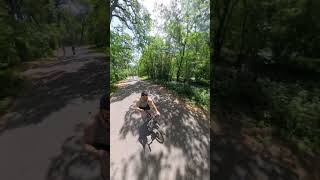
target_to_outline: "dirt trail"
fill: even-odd
[[[33,62],[29,63],[29,68],[23,73],[31,82],[29,92],[24,96],[17,99],[7,114],[1,118],[2,125],[0,139],[0,179],[7,180],[19,180],[23,179],[42,180],[74,179],[81,180],[96,180],[100,179],[99,164],[93,160],[83,151],[81,143],[82,129],[84,124],[88,120],[89,112],[95,112],[98,107],[99,98],[103,94],[105,81],[106,65],[104,54],[99,54],[94,52],[87,47],[78,47],[76,55],[43,62]]]
[[[111,99],[111,116],[110,120],[111,128],[111,180],[182,180],[186,179],[191,180],[206,180],[210,179],[209,168],[209,119],[203,113],[188,106],[174,95],[170,93],[164,88],[146,81],[142,81],[137,78],[132,78],[121,83],[120,87],[113,95]],[[134,100],[139,97],[142,90],[148,90],[150,95],[155,101],[158,108],[161,114],[160,122],[166,132],[165,141],[163,145],[154,140],[150,147],[151,151],[138,140],[142,135],[145,130],[145,126],[140,114],[130,108]]]

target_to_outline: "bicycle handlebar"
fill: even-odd
[[[149,117],[153,117],[152,116],[148,111],[144,109],[144,113],[145,111]]]
[[[147,114],[150,118],[151,117],[155,118],[157,116],[152,116],[148,111],[144,109],[144,110]]]

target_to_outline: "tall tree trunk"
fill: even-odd
[[[187,28],[186,30],[187,32],[184,42],[182,42],[183,46],[182,52],[182,56],[179,57],[181,57],[180,62],[178,68],[177,75],[177,79],[178,83],[181,75],[182,64],[184,59],[185,52],[187,41],[188,36],[189,32],[189,23],[187,23]],[[180,54],[181,56],[181,53]]]
[[[214,44],[213,61],[218,62],[221,60],[221,52],[223,45],[225,33],[227,28],[226,28],[232,14],[232,11],[235,5],[237,4],[238,0],[232,1],[234,0],[226,0],[224,5],[223,10],[221,17],[220,16],[219,14],[217,15],[216,16],[218,20],[218,25],[214,32]]]
[[[182,51],[180,54],[180,61],[178,67],[176,78],[177,82],[181,81],[180,80],[180,76],[181,74],[182,64],[184,59],[185,49],[185,43],[184,43]]]
[[[106,63],[106,73],[107,71],[105,78],[106,76],[106,82],[104,86],[105,86],[105,94],[108,94],[109,97],[107,98],[110,98],[110,80],[110,76],[109,74],[110,70],[110,66],[109,64],[111,59],[110,54],[110,28],[106,28],[106,34],[104,35],[108,36],[106,38],[106,61],[109,63]],[[107,17],[108,15],[110,16],[105,19],[110,22],[105,22],[108,27],[110,27],[111,19],[111,12],[112,14],[110,7],[110,1],[106,1],[106,9],[108,13],[107,12]]]
[[[189,61],[187,57],[185,61],[186,62],[185,65],[185,74],[183,82],[185,83],[188,82],[190,70],[189,67]]]
[[[164,72],[164,66],[162,54],[161,52],[160,54],[161,68],[160,74],[160,78],[163,79],[164,79],[164,75],[165,77]]]
[[[80,41],[81,46],[83,43],[84,30],[85,28],[86,23],[85,16],[82,20],[81,27]]]
[[[210,70],[210,84],[211,88],[210,95],[210,109],[213,110],[215,104],[216,106],[216,101],[215,92],[219,90],[215,89],[217,86],[215,79],[215,73],[216,63],[220,61],[221,61],[221,52],[223,45],[224,36],[225,36],[226,27],[230,18],[228,18],[228,14],[231,14],[233,8],[239,0],[235,0],[233,4],[231,0],[227,0],[223,1],[223,8],[221,8],[218,0],[215,0],[210,2],[210,8],[215,10],[215,13],[210,13],[211,18],[212,20],[214,19],[216,23],[217,21],[217,26],[211,25],[210,28],[210,36],[211,34],[210,40],[211,52],[210,59],[211,57]],[[222,10],[222,13],[219,12]],[[231,3],[231,7],[230,6]]]
[[[14,19],[14,20],[18,21],[23,19],[23,17],[21,11],[21,5],[22,1],[20,0],[6,0],[6,4],[8,5],[9,9],[9,13]]]

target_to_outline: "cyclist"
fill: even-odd
[[[109,110],[110,105],[108,96],[107,95],[103,95],[100,100],[100,109],[98,113],[96,114],[85,128],[84,132],[85,150],[88,152],[100,161],[101,169],[101,174],[104,180],[107,180],[109,176],[109,155],[110,150],[109,131],[110,133],[109,119],[110,115]]]
[[[144,90],[141,94],[141,96],[136,102],[136,107],[135,109],[141,112],[148,111],[150,111],[152,108],[154,111],[156,116],[159,116],[160,114],[155,104],[151,98],[149,97],[147,92],[145,91]],[[148,136],[149,133],[145,130],[147,129],[146,127],[147,123],[146,121],[140,130],[139,134],[140,134],[139,140],[143,146],[143,148],[146,143],[150,144],[152,141],[151,137]],[[146,114],[144,113],[142,117],[143,119],[147,119],[147,116],[145,116]]]
[[[73,44],[72,46],[72,50],[73,56],[76,54],[75,50],[75,46]]]
[[[151,108],[155,111],[155,115],[158,116],[160,115],[160,113],[157,108],[156,105],[155,105],[153,100],[149,97],[147,92],[145,91],[144,90],[141,94],[141,97],[137,100],[136,105],[136,110],[141,111],[139,112],[144,112],[146,110],[151,110]]]

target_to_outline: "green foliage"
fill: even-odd
[[[57,34],[55,26],[52,24],[37,24],[32,22],[24,21],[14,21],[10,19],[11,17],[6,13],[8,19],[1,19],[0,22],[1,31],[0,40],[0,52],[1,63],[5,63],[9,65],[9,66],[14,65],[21,61],[25,61],[41,57],[44,57],[51,54],[53,49],[57,47]]]
[[[208,39],[209,35],[208,28],[208,22],[206,18],[208,17],[208,1],[199,1],[183,0],[185,1],[174,2],[168,7],[161,7],[160,11],[164,20],[164,25],[161,27],[165,34],[164,37],[159,35],[149,36],[147,45],[143,48],[142,55],[138,63],[139,69],[139,75],[148,75],[150,78],[159,80],[168,81],[174,80],[189,83],[194,80],[199,81],[209,81],[209,55],[210,57]],[[178,3],[183,7],[180,11],[178,7]],[[153,23],[158,25],[158,22]],[[200,19],[204,21],[197,21]]]
[[[0,84],[4,85],[0,88],[0,99],[2,99],[8,96],[14,96],[20,93],[22,88],[24,84],[24,81],[20,76],[18,71],[10,69],[5,69],[7,70],[0,70]]]
[[[320,29],[320,23],[316,19],[320,19],[320,13],[316,10],[320,8],[320,1],[312,0],[298,0],[290,1],[262,0],[258,2],[251,0],[231,0],[229,6],[223,7],[221,0],[214,0],[213,5],[217,8],[221,8],[221,12],[214,14],[216,22],[215,32],[217,33],[218,29],[223,30],[223,47],[226,48],[231,49],[239,55],[243,55],[247,57],[257,56],[264,48],[270,48],[271,52],[271,56],[273,63],[280,63],[293,56],[299,56],[313,58],[319,57],[320,40],[317,35]],[[223,23],[221,18],[223,11],[229,16]]]
[[[319,87],[317,80],[320,71],[319,60],[319,53],[320,41],[319,37],[320,23],[316,19],[320,18],[319,8],[320,2],[315,0],[297,0],[289,1],[267,0],[256,1],[252,0],[232,0],[228,1],[214,0],[211,4],[213,8],[212,18],[214,22],[212,27],[213,33],[211,40],[214,45],[213,49],[215,72],[211,78],[214,78],[215,101],[224,108],[228,108],[252,115],[258,122],[270,125],[279,130],[284,137],[295,143],[300,150],[304,151],[308,149],[319,149],[320,116]]]
[[[19,76],[19,72],[15,69],[23,62],[32,61],[53,55],[53,51],[61,47],[91,42],[91,39],[96,39],[99,41],[92,41],[98,45],[106,43],[106,36],[108,25],[104,26],[101,24],[106,18],[105,6],[100,6],[106,1],[99,1],[99,2],[87,0],[71,1],[39,0],[24,0],[22,1],[0,1],[0,83],[2,86],[0,90],[0,99],[9,96],[15,96],[19,94],[23,88],[23,81]],[[91,6],[103,8],[92,12]],[[78,9],[77,3],[84,9]],[[92,38],[90,33],[94,33],[95,37]]]
[[[124,1],[111,1],[110,7],[111,15],[111,20],[115,19],[119,20],[122,24],[123,26],[120,25],[121,28],[125,27],[127,28],[133,33],[137,48],[141,49],[146,45],[148,37],[147,35],[151,28],[151,19],[150,15],[147,11],[138,0],[128,0]]]
[[[205,85],[204,87],[198,86],[194,86],[178,82],[171,81],[173,82],[159,81],[159,80],[155,82],[162,84],[169,89],[172,90],[182,97],[183,97],[189,100],[195,104],[203,108],[204,109],[208,110],[209,106],[209,104],[210,94],[208,89]]]
[[[88,0],[90,4],[92,9],[93,10],[89,12],[86,22],[88,27],[86,32],[88,37],[87,37],[89,41],[90,42],[97,45],[99,47],[104,47],[106,46],[108,41],[109,35],[107,34],[109,26],[109,22],[108,17],[109,19],[109,14],[107,6],[105,1],[103,0]]]
[[[314,137],[319,133],[320,129],[320,98],[319,94],[320,90],[319,88],[309,89],[305,89],[298,84],[290,84],[278,82],[273,82],[269,80],[259,80],[263,88],[263,94],[268,100],[272,109],[272,115],[275,120],[287,131],[289,136],[295,135],[294,136],[310,138],[310,140],[315,141]]]
[[[172,62],[170,62],[169,55],[169,54],[165,52],[166,47],[164,42],[162,38],[158,37],[150,37],[150,41],[149,45],[145,47],[142,53],[142,55],[138,63],[139,63],[139,75],[147,75],[151,77],[153,79],[160,79],[165,80],[163,79],[169,80],[171,71],[171,66]]]
[[[305,152],[305,146],[314,150],[319,149],[320,143],[318,135],[320,131],[320,88],[312,82],[307,83],[298,81],[294,83],[274,81],[267,78],[258,78],[256,82],[231,78],[232,71],[228,71],[219,69],[216,74],[217,76],[214,89],[218,89],[215,100],[221,108],[243,113],[256,119],[257,126],[262,128],[271,126],[274,128],[279,129],[280,134],[286,139],[296,144],[299,150],[300,147]]]
[[[65,4],[61,4],[57,1],[51,0],[28,0],[19,2],[17,1],[9,1],[1,2],[0,7],[0,12],[1,16],[0,23],[0,63],[4,63],[10,66],[18,63],[24,61],[34,60],[43,57],[51,56],[53,51],[59,47],[82,43],[87,40],[91,40],[98,45],[106,45],[106,28],[108,27],[106,19],[106,7],[101,4],[105,1],[89,1],[69,2]],[[81,3],[81,5],[89,9],[79,12],[74,12],[70,6],[76,6],[71,3]],[[89,11],[92,5],[96,11]],[[103,26],[103,21],[105,21],[106,26]]]
[[[111,83],[112,84],[120,80],[124,79],[128,76],[130,71],[129,68],[129,63],[132,62],[133,57],[132,56],[133,51],[132,48],[132,41],[131,37],[127,34],[120,34],[117,32],[111,32],[111,71],[110,75]]]
[[[179,1],[172,1],[168,7],[164,6],[160,6],[159,11],[164,22],[159,28],[165,33],[162,35],[147,35],[146,42],[142,49],[141,56],[137,64],[137,69],[139,76],[146,76],[150,79],[162,84],[205,109],[209,108],[209,74],[210,73],[209,64],[210,53],[209,46],[209,26],[208,15],[209,17],[208,1],[188,0],[183,0]],[[160,20],[156,20],[151,24],[161,24]]]

